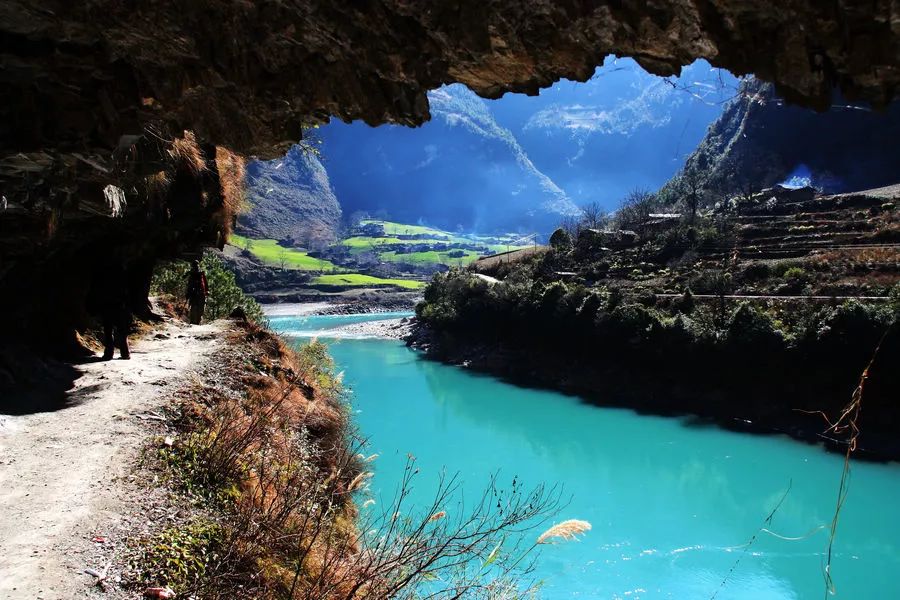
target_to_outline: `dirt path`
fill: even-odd
[[[92,578],[82,573],[86,567],[101,570],[104,565],[85,564],[97,559],[92,538],[113,529],[123,517],[126,493],[124,484],[138,452],[152,428],[146,415],[158,411],[168,401],[168,394],[222,343],[221,328],[216,324],[192,327],[173,321],[133,345],[131,361],[91,362],[78,367],[83,374],[70,394],[70,405],[57,411],[18,416],[0,416],[0,599],[47,600],[85,598]]]

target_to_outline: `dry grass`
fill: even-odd
[[[217,147],[215,162],[219,177],[222,206],[216,214],[216,219],[219,225],[219,229],[223,235],[223,242],[226,242],[233,229],[237,217],[245,208],[245,160],[240,156],[222,147]]]
[[[550,544],[559,541],[565,541],[578,540],[577,536],[590,531],[592,527],[590,523],[584,520],[570,519],[553,526],[541,534],[537,540],[536,544]]]
[[[279,338],[253,324],[239,324],[233,330],[229,344],[215,367],[217,383],[199,380],[182,402],[181,433],[167,460],[175,470],[181,489],[219,517],[218,524],[223,532],[218,546],[226,549],[193,588],[176,591],[199,598],[285,598],[296,581],[298,548],[303,548],[311,558],[302,565],[298,595],[307,581],[337,589],[335,577],[344,578],[348,565],[327,549],[332,546],[344,548],[346,557],[356,551],[355,508],[350,496],[351,482],[362,477],[357,445],[348,433],[348,419],[341,392],[320,352],[295,352]]]
[[[171,184],[171,178],[168,172],[164,170],[148,176],[144,180],[144,184],[146,188],[149,203],[151,207],[155,208],[163,206]]]
[[[198,176],[208,169],[206,160],[193,132],[189,130],[184,130],[182,138],[175,138],[167,151],[174,163],[182,165],[196,176]]]

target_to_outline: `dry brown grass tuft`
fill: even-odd
[[[144,179],[149,205],[154,208],[160,208],[165,206],[167,197],[171,183],[171,178],[168,172],[164,170],[148,176]]]
[[[176,164],[183,166],[197,176],[207,170],[206,160],[193,132],[189,130],[184,130],[182,138],[175,138],[167,152]]]
[[[217,147],[215,162],[219,177],[222,201],[222,207],[219,214],[220,228],[224,236],[225,242],[231,233],[237,216],[245,209],[245,159],[223,147]]]

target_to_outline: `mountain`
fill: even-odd
[[[328,174],[316,155],[311,151],[295,146],[281,159],[269,161],[253,161],[247,167],[246,185],[250,210],[239,217],[238,231],[251,237],[277,239],[293,239],[300,245],[310,247],[334,241],[341,222],[341,208],[332,188]]]
[[[665,79],[650,75],[629,59],[609,59],[588,83],[560,82],[532,97],[511,93],[497,100],[485,101],[460,85],[446,86],[429,94],[433,120],[415,129],[387,125],[374,129],[360,123],[332,123],[320,129],[325,163],[345,212],[362,211],[385,218],[412,223],[420,221],[446,229],[488,232],[498,230],[549,230],[584,203],[598,201],[611,210],[626,193],[636,187],[656,189],[673,176],[719,114],[725,101],[736,93],[738,79],[701,61],[685,68],[680,78]]]
[[[402,222],[415,223],[421,221],[444,229],[487,232],[499,230],[550,229],[564,216],[576,213],[577,209],[562,189],[536,167],[510,131],[497,123],[487,103],[463,86],[452,84],[429,93],[433,120],[418,128],[384,126],[374,129],[360,123],[332,123],[321,130],[326,165],[345,213],[360,211]]]
[[[895,102],[879,113],[864,106],[852,104],[836,95],[830,110],[821,113],[787,104],[776,95],[772,85],[750,78],[742,86],[739,95],[731,101],[686,162],[685,170],[665,185],[661,191],[663,197],[675,201],[686,184],[684,173],[694,170],[701,173],[707,190],[716,193],[738,193],[741,187],[758,190],[779,183],[795,186],[811,185],[826,193],[837,193],[862,190],[890,185],[900,181],[900,151],[896,148],[900,135],[900,102]]]
[[[721,114],[723,105],[737,93],[739,81],[727,71],[713,68],[703,60],[683,68],[680,77],[661,78],[647,73],[632,60],[609,57],[589,81],[581,84],[563,80],[542,91],[537,98],[509,94],[490,106],[498,122],[512,132],[538,168],[554,181],[579,205],[594,201],[611,210],[633,188],[657,189],[680,170],[685,159],[703,138],[709,125]]]

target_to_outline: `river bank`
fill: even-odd
[[[369,314],[404,311],[412,311],[421,299],[421,294],[414,292],[388,292],[380,290],[356,290],[358,291],[333,294],[310,294],[297,292],[277,297],[256,297],[266,315],[340,315]]]
[[[843,368],[841,373],[823,373],[813,358],[786,360],[784,356],[763,357],[741,363],[716,361],[710,355],[698,356],[696,348],[683,347],[680,358],[660,361],[656,357],[636,355],[624,347],[619,353],[604,352],[593,355],[585,348],[563,348],[553,344],[536,344],[529,334],[500,339],[486,339],[475,332],[437,331],[415,319],[405,340],[409,347],[422,351],[427,358],[495,376],[516,385],[555,390],[575,395],[596,406],[628,408],[642,414],[691,417],[698,425],[713,424],[734,431],[763,434],[785,434],[799,441],[823,445],[829,451],[846,452],[845,429],[830,431],[825,416],[836,420],[842,407],[848,403],[870,356],[857,356],[858,368]],[[892,370],[900,351],[897,335],[887,338],[868,374],[867,385],[872,400],[862,411],[857,457],[875,461],[900,460],[900,443],[896,434],[900,423],[893,417],[894,409],[889,397],[896,378]]]

